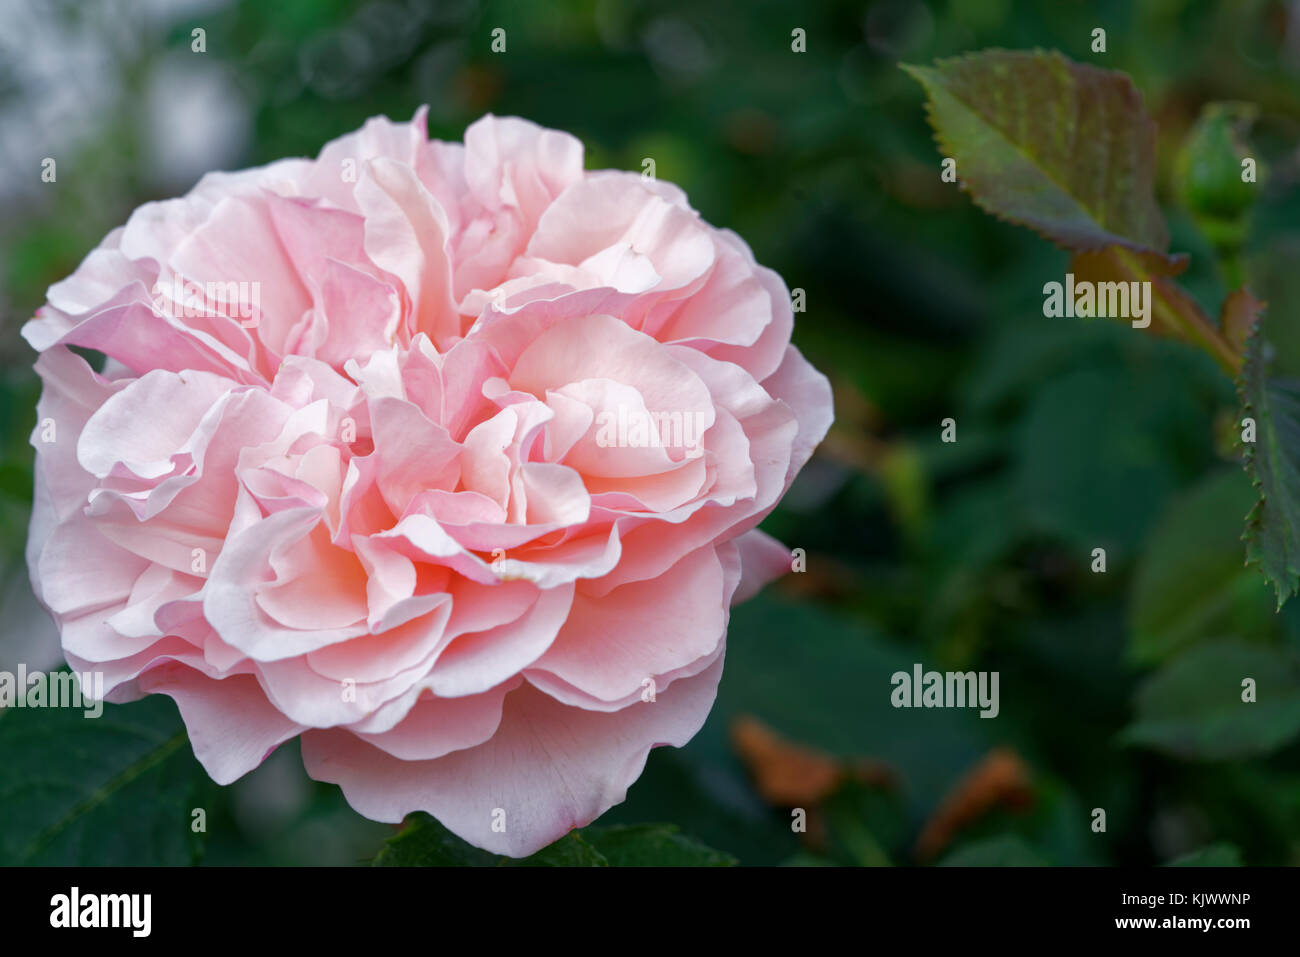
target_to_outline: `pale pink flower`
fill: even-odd
[[[36,497],[27,556],[36,592],[58,623],[69,664],[103,672],[110,702],[163,692],[177,701],[198,760],[223,785],[249,772],[281,743],[299,735],[308,774],[340,785],[354,809],[383,822],[425,809],[472,844],[514,856],[529,854],[620,802],[654,746],[685,744],[707,717],[721,672],[729,606],[790,566],[789,552],[754,528],[782,496],[832,420],[829,384],[790,345],[792,311],[786,287],[734,234],[705,224],[676,187],[622,171],[585,172],[578,140],[519,119],[483,118],[467,129],[464,145],[427,140],[423,110],[408,124],[379,118],[326,146],[315,160],[293,159],[238,173],[210,173],[184,198],[143,205],[61,282],[22,333],[40,353]],[[105,353],[102,374],[68,346]]]

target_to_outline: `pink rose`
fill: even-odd
[[[102,672],[110,702],[163,692],[177,701],[197,757],[218,783],[231,783],[296,735],[310,776],[339,784],[354,809],[384,822],[424,809],[474,845],[510,855],[527,855],[620,802],[654,746],[684,744],[703,725],[720,679],[729,606],[790,566],[789,552],[756,529],[829,428],[830,387],[789,343],[793,316],[786,286],[735,235],[704,223],[676,187],[622,171],[585,172],[578,140],[518,119],[483,118],[467,129],[464,145],[427,140],[423,110],[407,125],[380,118],[325,146],[318,157],[206,176],[186,197],[143,205],[59,284],[22,334],[40,354],[36,494],[27,556],[36,592],[57,622],[71,667]],[[69,345],[106,354],[99,374]]]

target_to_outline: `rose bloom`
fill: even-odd
[[[40,355],[35,502],[27,556],[36,594],[57,622],[70,666],[104,673],[105,699],[121,703],[159,692],[176,700],[197,758],[219,784],[233,782],[294,736],[312,778],[337,783],[360,814],[389,823],[422,809],[472,844],[511,856],[528,855],[621,802],[654,746],[685,744],[705,721],[721,676],[729,606],[790,567],[790,552],[756,529],[825,434],[832,416],[829,383],[792,347],[789,291],[735,234],[705,224],[677,187],[625,171],[585,172],[578,140],[519,119],[486,116],[467,129],[464,145],[428,140],[423,109],[407,124],[376,118],[307,158],[204,177],[186,197],[142,205],[62,282],[22,333]],[[107,356],[100,373],[72,345]]]

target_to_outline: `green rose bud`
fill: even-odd
[[[1176,187],[1179,198],[1211,242],[1220,249],[1235,249],[1244,241],[1250,212],[1257,195],[1257,171],[1254,158],[1249,156],[1242,135],[1256,117],[1254,105],[1242,103],[1212,103],[1207,105],[1185,141],[1176,160]]]

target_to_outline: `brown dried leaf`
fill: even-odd
[[[833,756],[798,745],[784,738],[752,716],[742,715],[733,720],[730,731],[733,746],[752,774],[759,794],[769,804],[780,807],[799,807],[817,804],[832,793],[844,779],[845,770]]]
[[[1020,808],[1028,804],[1032,794],[1028,769],[1015,752],[1008,749],[994,749],[959,780],[924,826],[916,844],[915,854],[919,861],[933,860],[951,841],[957,833],[998,805]]]

